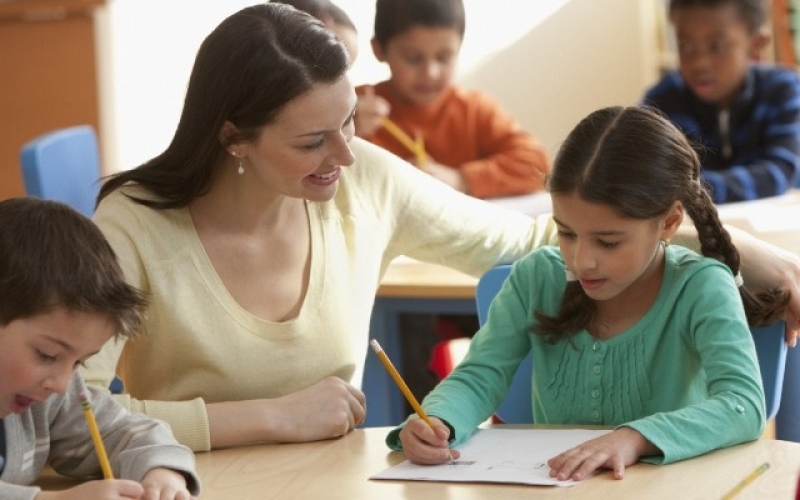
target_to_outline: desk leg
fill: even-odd
[[[463,314],[476,314],[476,307],[474,299],[420,298],[396,298],[376,297],[370,324],[370,337],[378,340],[385,352],[399,372],[403,375],[402,338],[399,326],[399,314],[404,313]],[[367,414],[363,427],[384,426],[396,426],[406,419],[406,408],[403,395],[374,353],[368,347],[366,357],[362,388],[367,398]]]

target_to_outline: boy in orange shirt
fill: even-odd
[[[525,194],[543,189],[545,176],[550,171],[550,160],[544,148],[493,101],[481,92],[459,88],[452,83],[465,28],[465,15],[462,0],[377,0],[372,48],[377,59],[388,64],[391,72],[390,78],[373,86],[362,86],[357,89],[359,96],[356,120],[356,134],[414,163],[419,163],[419,157],[383,126],[386,116],[415,141],[420,137],[426,152],[425,165],[418,166],[458,190],[479,198],[487,198]]]
[[[547,153],[537,140],[527,133],[486,94],[454,86],[453,79],[465,28],[465,13],[462,0],[377,0],[372,48],[377,59],[389,65],[391,78],[372,86],[366,85],[356,88],[359,95],[355,122],[356,134],[413,163],[457,190],[479,198],[487,198],[520,195],[543,190],[545,177],[550,171],[551,163]],[[403,367],[405,379],[415,396],[421,399],[437,384],[438,378],[429,367],[434,346],[441,340],[473,334],[478,328],[477,316],[414,314],[400,314],[400,328],[403,333]],[[388,129],[394,123],[407,137],[406,142],[424,144],[425,154],[420,156]],[[385,124],[387,116],[391,123]]]

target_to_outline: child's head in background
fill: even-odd
[[[20,413],[53,394],[65,392],[76,368],[115,335],[130,336],[138,332],[146,302],[140,292],[126,283],[113,251],[100,231],[90,220],[64,204],[30,197],[0,201],[0,330],[0,418],[12,412]]]
[[[320,20],[331,30],[333,31],[346,47],[350,60],[351,66],[356,59],[358,54],[358,34],[356,26],[346,12],[337,5],[328,0],[270,0],[274,3],[281,3],[293,6],[297,9],[306,12]]]
[[[433,101],[452,83],[465,30],[465,13],[462,0],[377,0],[372,48],[377,60],[388,64],[391,73],[390,82],[395,92],[406,101],[412,104],[424,105]]]
[[[739,254],[719,219],[716,208],[701,179],[699,158],[685,136],[668,120],[656,112],[643,107],[609,107],[591,113],[570,132],[558,152],[548,184],[553,201],[553,217],[558,227],[560,248],[565,264],[578,280],[568,282],[560,310],[555,317],[546,317],[537,312],[535,331],[555,341],[589,327],[600,302],[615,301],[630,309],[635,308],[640,298],[656,292],[660,287],[664,248],[681,224],[685,211],[696,226],[702,254],[725,263],[736,276],[740,269]],[[786,292],[774,291],[755,296],[744,286],[739,286],[749,323],[753,325],[767,324],[778,319],[789,300]]]
[[[759,59],[770,38],[767,26],[768,12],[764,0],[671,0],[669,6],[669,16],[675,30],[680,72],[692,92],[701,100],[722,107],[727,107],[744,83],[748,68],[751,62]]]

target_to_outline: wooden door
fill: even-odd
[[[0,199],[23,195],[24,191],[19,162],[20,149],[25,142],[52,129],[87,123],[99,131],[99,109],[94,17],[94,10],[104,4],[104,0],[12,0],[0,3]]]

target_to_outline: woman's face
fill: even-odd
[[[318,84],[286,105],[273,122],[263,127],[257,138],[253,142],[237,144],[232,148],[243,161],[245,179],[259,184],[278,195],[315,201],[328,201],[335,195],[342,167],[350,166],[355,160],[348,144],[354,134],[353,116],[355,111],[356,97],[353,85],[346,75],[331,84]]]

